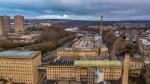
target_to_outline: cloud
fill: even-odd
[[[100,19],[98,17],[102,15],[105,17],[105,20],[117,20],[135,19],[150,19],[150,10],[149,3],[150,5],[150,0],[0,0],[0,9],[1,15],[19,15],[17,14],[23,15],[27,17],[37,18],[41,18],[48,19],[46,18],[52,19],[50,18],[63,19],[81,19],[88,20],[86,19],[92,20],[96,20]]]
[[[76,15],[42,15],[34,17],[40,19],[45,19],[49,18],[54,19],[69,19],[82,20],[96,20],[97,18],[97,17],[85,15],[78,15],[80,16]]]
[[[68,19],[69,18],[68,15],[39,15],[41,16],[36,16],[36,18],[41,19],[45,19],[49,18],[54,19]]]

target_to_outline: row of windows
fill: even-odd
[[[11,75],[18,76],[16,75],[20,76],[19,75],[25,76],[29,76],[33,74],[29,73],[20,73],[22,72],[18,73],[13,73],[10,72],[6,73],[0,73],[2,75]]]
[[[28,62],[24,61],[22,62],[10,60],[8,61],[1,60],[1,63],[6,64],[32,64],[32,62]]]
[[[26,80],[14,79],[13,81],[22,83],[25,84],[23,83],[28,84],[32,84],[32,80],[28,80],[24,79]]]
[[[15,59],[17,60],[13,59],[1,59],[0,61],[13,62],[13,63],[20,62],[33,62],[31,60],[23,59]]]
[[[121,75],[121,73],[104,73],[104,75]]]
[[[83,55],[79,54],[81,55],[57,55],[59,56],[68,57],[81,56],[87,56],[85,57],[90,56],[88,57],[93,56],[98,56],[94,54],[81,54]]]
[[[51,76],[46,77],[49,79],[56,79],[54,80],[59,79],[59,80],[63,79],[61,80],[68,79],[70,80],[71,79],[75,80],[73,79],[76,79],[76,77],[65,77],[55,76],[53,77]],[[115,76],[105,75],[104,78],[107,79],[111,79],[109,78],[115,79],[119,79],[121,77],[119,76]],[[89,79],[87,80],[92,80],[93,78],[93,76],[87,78]],[[91,81],[91,82],[92,82],[93,81]]]
[[[122,75],[120,74],[106,74],[103,76],[107,77],[111,77],[114,76],[119,77]]]
[[[8,78],[19,79],[32,79],[32,77],[31,76],[27,76],[21,75],[23,76],[13,75],[6,75],[0,74],[0,77]]]
[[[15,65],[22,66],[20,65],[24,66],[22,65],[26,66],[25,65],[29,66],[33,64],[29,63],[18,63],[6,62],[1,62],[1,65],[6,65],[17,66]]]
[[[30,69],[25,69],[19,68],[21,69],[15,68],[0,68],[0,71],[5,71],[5,72],[9,71],[14,72],[32,72],[32,70]]]
[[[61,80],[74,80],[76,78],[74,77],[62,77],[56,76],[58,77],[48,77],[46,78],[51,79],[58,80],[56,79]]]
[[[69,73],[60,73],[52,72],[48,72],[48,75],[51,76],[61,76],[62,75],[67,76],[71,76],[76,75],[75,72]],[[105,75],[121,75],[121,72],[104,72]],[[89,75],[90,75],[90,74],[89,73]],[[92,74],[91,73],[91,75],[92,75]]]
[[[56,69],[54,70],[67,70],[65,69],[70,70],[75,70],[77,68],[73,67],[69,67],[65,66],[67,67],[63,66],[65,67],[58,66],[54,67],[47,68],[47,69],[52,70]]]
[[[76,74],[74,73],[48,73],[48,75],[55,76],[74,76]]]
[[[59,75],[55,75],[51,76],[53,75],[48,75],[48,78],[60,77],[64,77],[69,79],[70,78],[75,78],[75,74],[74,76],[69,76],[65,75],[67,76]]]
[[[49,70],[56,71],[75,71],[75,68],[48,68],[48,72]]]
[[[66,72],[70,73],[71,72],[75,72],[75,70],[50,70],[47,72],[56,72],[60,73],[58,72],[63,73],[68,73]]]
[[[10,75],[6,75],[0,74],[0,77],[3,78],[7,79],[11,79],[16,82],[25,83],[30,83],[31,84],[32,82],[32,77],[28,76],[19,75],[21,76],[13,75],[8,74]]]
[[[104,68],[101,70],[121,70],[123,69],[115,68]]]
[[[150,52],[148,53],[143,53],[144,56],[150,56]]]
[[[0,65],[0,68],[7,68],[12,69],[10,68],[15,69],[30,69],[32,67],[30,66],[13,66],[5,65],[7,66],[3,65]]]
[[[0,69],[4,69],[13,70],[20,70],[18,69],[22,70],[26,70],[31,69],[31,67],[23,66],[13,66],[15,67],[9,66],[0,66]]]
[[[111,72],[109,71],[116,72],[121,72],[121,70],[103,70],[103,72]]]
[[[139,68],[143,66],[143,64],[141,63],[132,63],[131,62],[130,67],[139,67]]]
[[[57,52],[57,54],[61,55],[61,54],[65,55],[66,54],[75,54],[73,55],[78,54],[97,54],[97,52],[93,51],[95,52],[91,51],[92,52],[88,51],[90,52]]]
[[[121,72],[104,72],[104,74],[121,74]]]

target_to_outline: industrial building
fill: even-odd
[[[98,49],[81,49],[77,48],[79,49],[71,48],[65,48],[65,49],[58,51],[57,52],[57,57],[65,58],[69,58],[80,59],[85,58],[90,59],[94,59],[98,58],[98,52],[99,54]]]
[[[150,56],[150,38],[146,37],[148,38],[142,39],[140,39],[139,47],[140,51],[140,53],[144,56]]]
[[[39,75],[38,66],[41,62],[41,53],[38,51],[2,51],[4,52],[0,52],[0,79],[5,79],[10,81],[10,80],[14,82],[15,83],[32,84],[37,84],[39,79]]]
[[[57,81],[57,83],[61,82],[65,81],[64,82],[68,81],[68,83],[65,83],[66,84],[70,84],[69,81],[71,82],[72,81],[80,83],[93,84],[100,80],[100,78],[104,78],[100,81],[107,80],[119,80],[121,78],[122,72],[122,66],[120,61],[116,61],[102,60],[81,60],[65,59],[61,59],[54,62],[52,61],[48,63],[50,64],[46,66],[47,80],[53,80]]]
[[[139,39],[139,52],[144,59],[145,64],[149,64],[150,62],[150,56],[149,58],[150,54],[150,36],[147,37]]]
[[[86,35],[80,38],[76,41],[73,43],[71,48],[64,48],[60,50],[57,50],[56,55],[46,58],[48,61],[44,63],[41,63],[41,55],[39,51],[6,51],[0,52],[0,78],[10,80],[16,83],[32,84],[36,84],[39,83],[43,84],[43,81],[47,80],[47,84],[99,84],[100,82],[109,81],[120,80],[118,83],[121,84],[121,80],[122,80],[122,84],[128,84],[128,74],[130,69],[134,70],[135,69],[140,69],[144,66],[143,61],[143,60],[136,58],[131,59],[129,54],[126,54],[124,59],[123,60],[123,61],[118,59],[110,53],[109,49],[106,46],[103,42],[102,36],[103,34],[103,27],[102,22],[103,18],[101,15],[100,32],[99,30],[100,35],[95,35],[91,36],[86,34]],[[22,16],[15,16],[15,32],[18,34],[24,32],[23,24],[24,24]],[[140,48],[141,50],[140,51],[143,55],[148,57],[149,53],[146,51],[150,50],[149,47],[147,49],[147,44],[148,38],[146,42],[141,40]],[[31,43],[32,39],[30,36],[23,36],[19,41],[17,40],[11,39],[18,42],[21,41],[27,42],[26,37]],[[21,35],[17,35],[20,36],[21,38]],[[24,39],[26,40],[21,40]]]
[[[130,58],[130,65],[129,63],[130,70],[141,70],[144,66],[144,60],[140,58]]]

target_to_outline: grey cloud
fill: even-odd
[[[53,16],[53,17],[60,18],[56,16],[59,16],[68,15],[70,19],[71,15],[73,17],[71,18],[77,17],[83,19],[95,19],[99,16],[102,15],[108,18],[109,19],[118,19],[119,21],[119,17],[121,19],[129,19],[135,17],[136,17],[136,19],[140,18],[140,16],[144,19],[149,19],[150,14],[150,10],[149,6],[150,2],[149,0],[6,0],[4,1],[0,1],[0,8],[5,8],[5,10],[0,10],[0,12],[9,14],[11,9],[15,9],[16,10],[12,13],[15,14],[22,14],[28,16],[36,16],[34,17],[44,16],[44,15],[48,17],[48,16]],[[147,15],[147,18],[146,17]],[[52,17],[49,17],[50,18]]]

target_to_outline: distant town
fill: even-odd
[[[59,19],[25,19],[24,16],[19,15],[12,18],[9,16],[0,16],[0,84],[150,84],[150,49],[150,21],[103,21],[104,16],[98,17],[100,21],[71,20]]]

